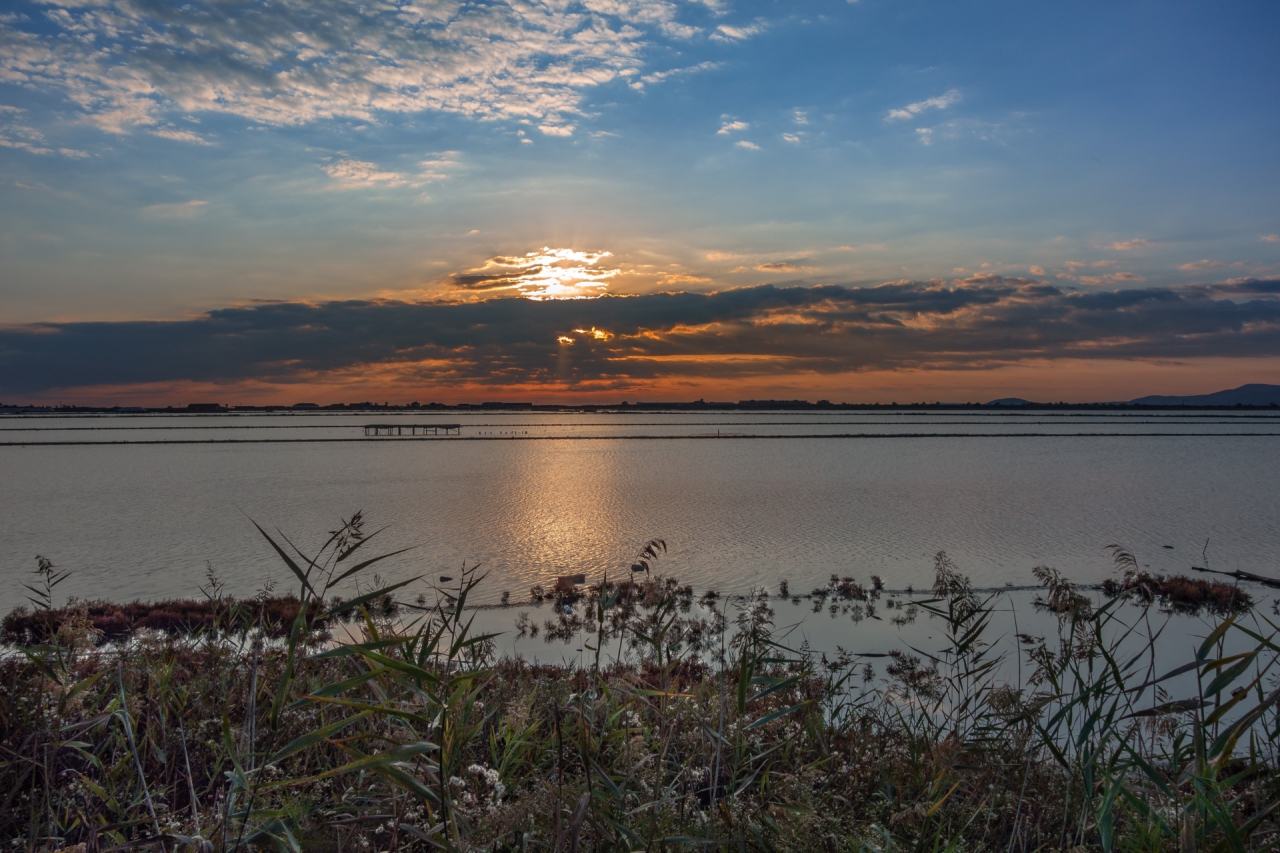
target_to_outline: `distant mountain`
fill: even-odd
[[[985,403],[986,406],[1021,406],[1032,405],[1031,401],[1020,398],[1002,398]]]
[[[1280,385],[1258,384],[1247,384],[1237,388],[1203,395],[1183,396],[1147,396],[1129,401],[1135,405],[1168,406],[1233,406],[1237,405],[1252,406],[1280,405]]]

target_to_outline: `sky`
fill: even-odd
[[[1251,382],[1280,382],[1280,6],[1272,2],[939,2],[935,0],[582,0],[441,2],[10,0],[0,14],[0,403],[136,404],[530,400],[538,402],[798,398],[853,402],[970,401],[1006,396],[1075,401],[1208,392]]]

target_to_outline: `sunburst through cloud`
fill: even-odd
[[[489,294],[514,294],[534,300],[587,299],[606,295],[610,280],[620,274],[620,269],[600,264],[612,254],[607,251],[579,251],[568,248],[543,248],[520,256],[493,256],[478,268],[450,275],[447,283],[458,290]]]

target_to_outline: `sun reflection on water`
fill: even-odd
[[[587,572],[593,582],[612,554],[631,545],[619,531],[619,518],[629,515],[621,504],[625,490],[618,469],[616,452],[587,443],[571,442],[527,442],[511,449],[517,456],[508,472],[506,494],[512,499],[503,501],[503,527],[520,541],[524,565],[516,568],[526,583],[554,583],[556,575]]]

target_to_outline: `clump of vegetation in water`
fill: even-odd
[[[302,605],[295,595],[242,600],[230,599],[184,599],[120,604],[102,601],[73,601],[65,607],[46,610],[19,608],[8,614],[0,624],[0,641],[18,645],[30,645],[53,642],[60,633],[70,629],[84,630],[104,642],[126,639],[142,631],[151,631],[187,635],[199,633],[222,632],[234,634],[257,630],[272,638],[286,637]],[[316,626],[320,614],[317,606],[312,605],[308,625]]]
[[[1116,566],[1123,573],[1119,579],[1109,578],[1102,585],[1103,592],[1112,597],[1123,597],[1149,604],[1155,603],[1172,612],[1198,614],[1204,611],[1220,616],[1243,612],[1252,607],[1252,598],[1236,585],[1181,576],[1168,576],[1142,571],[1132,553],[1114,544],[1111,548]]]
[[[988,632],[996,600],[980,596],[946,554],[937,555],[932,596],[913,602],[941,631],[937,648],[825,655],[787,645],[765,594],[713,600],[721,615],[696,642],[689,634],[691,591],[653,572],[583,595],[584,664],[550,666],[494,657],[493,635],[474,634],[467,603],[484,579],[466,569],[389,618],[375,602],[421,579],[370,591],[343,604],[359,613],[362,636],[346,643],[319,642],[313,624],[333,613],[323,594],[380,558],[362,559],[360,539],[333,537],[311,557],[262,533],[297,578],[299,608],[285,638],[271,642],[266,625],[245,632],[141,633],[126,644],[100,644],[87,631],[68,630],[0,661],[0,834],[15,850],[368,851],[622,851],[1267,850],[1280,844],[1278,629],[1262,617],[1230,616],[1215,624],[1182,666],[1155,668],[1154,633],[1138,636],[1148,617],[1125,623],[1115,600],[1084,608],[1068,581],[1047,573],[1047,601],[1059,616],[1057,637],[1021,637],[1024,660],[1008,666]]]

